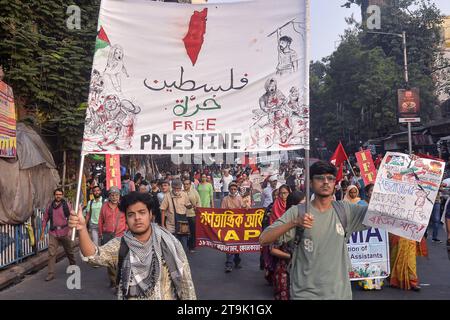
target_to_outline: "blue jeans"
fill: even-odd
[[[181,235],[175,234],[175,237],[179,240],[182,245],[185,252],[187,252],[188,242],[188,235]]]
[[[439,230],[441,217],[440,216],[440,212],[441,206],[440,208],[440,203],[435,203],[433,207],[432,213],[431,215],[432,231],[432,239],[437,239]]]
[[[225,266],[228,267],[233,267],[233,261],[235,265],[238,265],[241,261],[239,254],[226,254],[226,261]]]
[[[98,224],[89,223],[89,231],[91,238],[93,242],[96,246],[99,246],[99,239],[98,228]]]

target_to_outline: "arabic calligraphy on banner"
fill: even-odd
[[[420,158],[401,153],[388,152],[385,156],[378,171],[374,189],[366,216],[364,220],[364,224],[370,226],[384,229],[389,232],[416,241],[420,241],[425,233],[444,173],[445,163],[431,159]]]
[[[259,242],[259,238],[262,228],[262,221],[265,211],[263,208],[247,209],[230,209],[208,208],[196,208],[196,245],[210,247],[226,253],[259,252],[260,248]]]
[[[83,144],[83,153],[162,154],[255,152],[302,149],[309,149],[308,65],[307,52],[307,9],[305,0],[282,0],[276,1],[256,0],[228,3],[191,5],[140,0],[103,0],[100,9],[99,26],[90,85],[89,104],[87,111]],[[148,21],[152,21],[151,32],[141,32],[148,29]]]

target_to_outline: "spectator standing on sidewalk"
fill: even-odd
[[[432,227],[432,242],[435,243],[442,243],[438,236],[440,227],[441,217],[441,191],[444,187],[441,185],[433,206],[432,213],[430,219],[430,223]]]
[[[71,233],[68,227],[68,220],[70,215],[71,207],[64,198],[64,194],[63,189],[59,188],[54,191],[54,199],[47,208],[44,215],[41,232],[40,241],[44,241],[44,234],[47,223],[50,222],[49,240],[48,251],[49,256],[48,265],[48,274],[44,281],[52,281],[55,277],[56,256],[59,245],[62,244],[70,265],[76,265],[76,261],[74,255],[74,250],[73,243],[71,240]]]
[[[63,247],[70,265],[76,265],[73,243],[70,238],[71,234],[68,225],[68,221],[70,214],[71,206],[64,198],[64,193],[63,189],[59,188],[53,191],[54,199],[47,208],[44,215],[44,220],[42,224],[41,234],[39,241],[44,241],[44,233],[48,222],[50,222],[50,227],[48,247],[48,274],[44,281],[52,281],[55,277],[56,255],[57,254],[60,243]]]

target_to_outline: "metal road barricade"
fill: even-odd
[[[44,213],[45,211],[41,209],[35,209],[32,216],[24,223],[17,225],[0,225],[0,270],[12,264],[21,262],[25,258],[36,254],[48,248],[49,235],[48,234],[49,226],[46,227],[44,241],[39,242]]]

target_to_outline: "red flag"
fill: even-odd
[[[331,156],[330,161],[333,165],[337,167],[338,170],[336,178],[336,182],[338,182],[342,180],[343,176],[344,163],[348,160],[348,157],[341,142],[340,142],[335,151],[333,155]]]
[[[357,159],[357,162],[359,166],[364,182],[365,185],[374,184],[376,178],[377,172],[372,157],[370,150],[365,150],[363,151],[357,152],[355,155]]]

